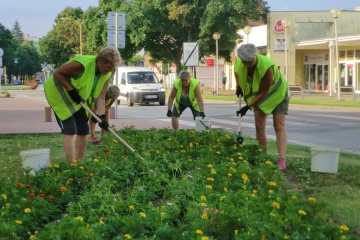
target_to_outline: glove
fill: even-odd
[[[243,91],[240,86],[237,86],[236,90],[236,94],[238,98],[241,96],[243,96]]]
[[[238,111],[236,111],[237,116],[239,116],[240,113],[241,117],[243,117],[249,109],[250,109],[248,105],[247,105],[243,107]]]
[[[82,103],[82,100],[80,96],[76,90],[74,88],[73,90],[69,90],[68,92],[71,98],[76,104],[80,104],[81,101]]]
[[[204,112],[200,112],[200,115],[204,120],[205,116]]]
[[[91,115],[91,120],[93,123],[97,123],[98,121],[92,116]]]
[[[172,117],[172,111],[170,110],[168,110],[167,115],[167,117]]]
[[[101,115],[99,117],[101,120],[101,122],[99,122],[99,126],[103,129],[107,131],[109,130],[109,125],[107,121],[106,120],[105,114]]]

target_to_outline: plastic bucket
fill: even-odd
[[[35,171],[47,166],[50,162],[50,151],[49,147],[44,149],[35,149],[31,150],[23,151],[20,152],[20,156],[22,157],[22,162],[23,168],[27,169],[31,169],[30,174],[35,175]]]
[[[311,172],[315,172],[336,173],[338,169],[338,165],[340,149],[333,148],[315,147],[311,147]]]
[[[195,129],[197,132],[206,131],[210,130],[211,128],[211,120],[208,118],[196,117],[195,120],[196,121],[195,125]]]

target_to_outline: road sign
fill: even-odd
[[[137,64],[135,65],[139,66],[144,67],[144,61],[137,61]]]
[[[124,49],[125,47],[125,13],[121,12],[108,12],[108,23],[107,42],[108,46],[112,46],[118,48]]]
[[[185,42],[183,45],[183,53],[184,65],[187,66],[198,66],[199,64],[199,47],[197,42]]]
[[[117,29],[118,30],[124,31],[126,30],[125,21],[125,13],[121,12],[108,12],[108,30],[113,30]]]
[[[108,46],[111,46],[123,49],[125,48],[125,31],[119,31],[118,30],[117,35],[115,30],[108,30],[107,36],[108,40]],[[116,45],[117,43],[117,47]]]

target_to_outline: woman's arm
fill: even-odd
[[[98,110],[98,115],[100,116],[104,114],[105,114],[105,98],[106,92],[108,88],[109,78],[105,83],[101,92],[99,96],[96,101],[96,107]]]
[[[84,71],[84,66],[78,62],[77,61],[73,61],[62,66],[55,70],[54,75],[55,79],[68,91],[72,90],[75,88],[71,85],[69,77],[73,77],[79,75],[80,73]]]
[[[173,87],[170,93],[168,100],[168,111],[172,109],[173,102],[176,96],[177,91],[175,87]]]
[[[195,97],[196,97],[200,108],[200,112],[204,112],[204,105],[202,96],[200,87],[200,83],[198,84],[197,85],[195,89]]]

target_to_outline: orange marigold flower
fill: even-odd
[[[33,193],[31,193],[27,195],[31,198],[35,198],[35,194]]]
[[[54,200],[54,196],[51,195],[47,197],[51,200]]]
[[[37,196],[44,198],[46,197],[46,194],[42,193],[41,193]]]
[[[109,149],[104,149],[103,151],[104,153],[108,153],[109,151]]]
[[[26,184],[25,186],[26,188],[30,188],[32,187],[28,184]]]
[[[66,192],[67,190],[65,186],[61,186],[60,188],[61,192]]]
[[[23,186],[22,185],[22,183],[18,182],[16,182],[16,186],[19,187]]]

